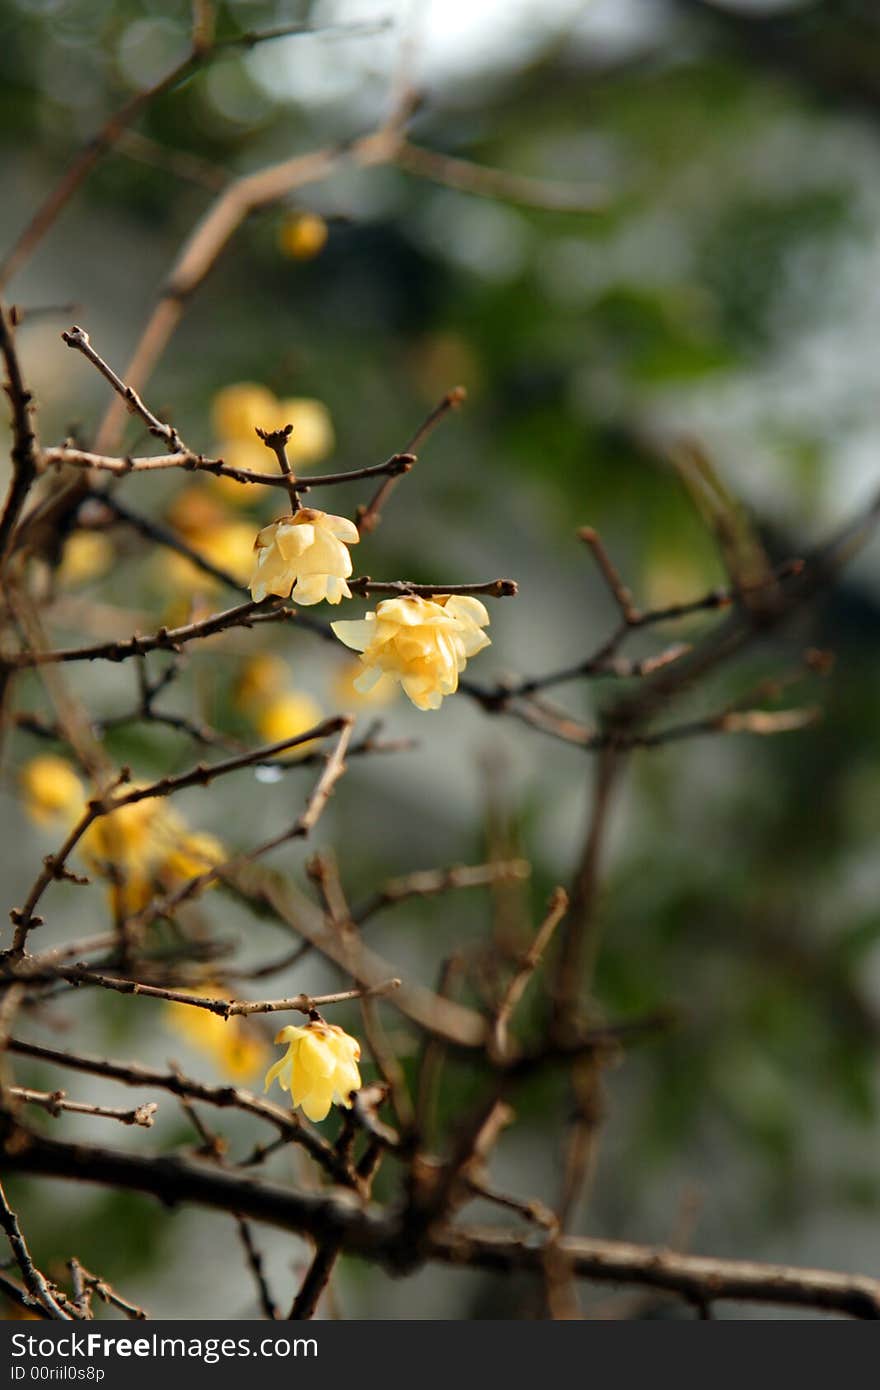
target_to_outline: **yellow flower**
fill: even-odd
[[[283,254],[295,260],[305,260],[312,259],[320,253],[326,243],[328,236],[327,224],[320,215],[313,213],[301,213],[285,216],[279,231],[279,247]]]
[[[253,598],[259,601],[272,594],[282,597],[292,596],[300,605],[313,605],[325,599],[332,604],[338,604],[343,597],[350,598],[351,592],[345,580],[352,574],[352,563],[346,546],[359,542],[358,528],[348,519],[308,508],[303,508],[296,513],[284,517],[259,531],[254,547],[256,552],[250,587]]]
[[[290,424],[293,428],[287,443],[287,456],[294,471],[317,463],[333,450],[335,439],[331,415],[323,401],[307,397],[278,398],[264,386],[248,382],[232,385],[220,391],[214,399],[212,413],[219,454],[229,466],[257,473],[280,473],[277,456],[256,437],[256,430],[272,431]],[[254,485],[243,484],[221,476],[211,479],[215,492],[238,505],[248,505],[256,499]]]
[[[85,797],[83,787],[77,775],[69,763],[56,755],[44,754],[33,758],[20,772],[20,782],[27,812],[37,824],[48,825],[59,819],[73,822],[85,807]]]
[[[268,430],[278,428],[287,423],[276,417],[278,403],[276,397],[267,387],[255,383],[243,382],[228,386],[217,393],[212,402],[212,420],[216,436],[222,439],[238,439],[253,440],[256,427]]]
[[[227,857],[226,851],[217,838],[205,832],[188,832],[175,815],[171,821],[166,820],[157,839],[157,847],[160,851],[157,866],[157,878],[164,888],[169,891],[223,863]]]
[[[167,520],[189,541],[195,543],[226,522],[228,513],[209,489],[199,484],[184,487],[173,499],[167,511]]]
[[[360,1057],[360,1045],[338,1026],[312,1020],[305,1027],[287,1026],[276,1035],[275,1043],[288,1043],[287,1053],[268,1070],[265,1080],[266,1090],[276,1078],[283,1090],[290,1092],[294,1109],[300,1105],[309,1120],[318,1121],[325,1119],[333,1103],[350,1109],[350,1093],[359,1089],[362,1083],[357,1064]]]
[[[322,720],[322,711],[316,701],[307,693],[291,690],[272,698],[258,714],[254,722],[260,734],[268,743],[279,742],[284,739],[294,737],[317,725]],[[290,750],[290,757],[310,751],[311,745],[311,741]]]
[[[122,806],[90,823],[77,846],[91,872],[110,881],[112,903],[116,911],[128,916],[144,908],[158,888],[168,892],[225,860],[227,854],[219,841],[208,833],[191,831],[182,817],[159,798],[149,798]],[[53,755],[42,755],[25,766],[20,777],[26,808],[34,820],[43,825],[59,818],[72,825],[87,807],[85,789],[69,763]],[[126,789],[137,790],[137,783]]]
[[[76,531],[65,543],[58,575],[59,580],[63,586],[75,586],[101,576],[109,570],[113,562],[115,552],[112,543],[105,535],[96,532]]]
[[[234,685],[233,698],[236,705],[245,712],[258,711],[268,701],[281,693],[288,681],[288,669],[286,663],[275,654],[266,651],[257,653],[246,661]]]
[[[287,455],[293,469],[310,466],[319,462],[333,451],[335,440],[332,419],[329,410],[320,400],[306,397],[293,397],[279,401],[279,410],[283,425],[292,424],[293,430],[287,444]],[[272,458],[270,451],[263,450],[270,454],[270,471],[277,467],[277,460]]]
[[[112,905],[117,913],[128,915],[139,911],[147,905],[153,895],[153,881],[151,873],[157,802],[146,800],[123,806],[93,822],[82,837],[79,848],[91,871],[110,880]]]
[[[169,892],[224,860],[227,856],[220,842],[207,833],[190,831],[182,817],[160,800],[153,798],[123,806],[94,822],[85,833],[80,844],[82,854],[92,871],[110,879],[112,887],[111,897],[116,908],[125,915],[140,911],[149,903],[157,889]]]
[[[235,1081],[247,1080],[256,1076],[265,1063],[267,1048],[261,1038],[242,1018],[234,1016],[227,1021],[206,1010],[187,1004],[166,1004],[166,1017],[171,1028],[195,1049],[211,1057],[216,1063],[221,1073]],[[212,986],[198,992],[207,997],[216,997],[223,994],[219,987]]]
[[[187,538],[194,551],[214,565],[226,571],[244,586],[251,571],[253,552],[253,528],[249,523],[242,521],[227,521],[213,529]],[[186,556],[165,552],[157,562],[157,568],[163,583],[189,595],[209,593],[219,587],[220,581],[191,561]]]
[[[385,673],[397,679],[414,705],[421,710],[438,709],[445,696],[456,692],[459,677],[469,658],[491,643],[481,628],[489,624],[489,616],[483,604],[474,597],[437,595],[430,600],[415,596],[385,600],[362,620],[334,622],[331,627],[344,644],[362,653],[361,662],[364,668],[354,685],[362,693],[372,690]]]
[[[370,690],[363,691],[358,688],[357,681],[364,670],[359,659],[348,660],[332,679],[333,704],[341,710],[354,711],[360,708],[380,707],[388,704],[396,698],[398,691],[398,685],[395,677],[383,673]]]

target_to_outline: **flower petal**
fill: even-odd
[[[361,620],[345,620],[333,622],[331,626],[334,633],[342,643],[348,647],[357,651],[364,651],[370,644],[376,629],[375,620],[371,621],[369,617]]]
[[[333,1088],[332,1083],[326,1083],[313,1087],[299,1102],[307,1118],[314,1122],[323,1121],[329,1112],[333,1099]]]

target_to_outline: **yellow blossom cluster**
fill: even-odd
[[[149,798],[123,806],[94,820],[85,831],[77,847],[91,872],[109,881],[113,911],[125,917],[143,909],[157,891],[169,892],[224,860],[226,856],[221,843],[209,834],[191,831],[181,816],[160,798]],[[20,783],[26,811],[37,824],[73,826],[85,810],[87,798],[83,784],[70,764],[56,755],[39,755],[22,768]]]
[[[287,1043],[287,1053],[268,1070],[265,1079],[266,1090],[276,1079],[282,1089],[290,1093],[294,1108],[301,1107],[311,1121],[320,1121],[326,1118],[332,1104],[351,1108],[350,1094],[362,1086],[358,1064],[361,1046],[338,1026],[315,1019],[304,1026],[288,1026],[280,1030],[275,1039],[276,1044]]]
[[[255,430],[272,431],[291,424],[293,428],[287,444],[287,456],[294,471],[317,464],[331,453],[335,442],[332,420],[326,405],[318,399],[304,397],[278,398],[266,386],[242,381],[224,388],[213,398],[212,415],[219,454],[229,466],[259,473],[281,472],[277,458],[259,439]],[[236,505],[247,506],[253,499],[253,487],[222,476],[214,480],[221,493]]]
[[[271,743],[294,737],[317,725],[322,719],[323,713],[319,704],[310,694],[291,686],[289,667],[282,659],[269,652],[259,652],[248,660],[239,675],[234,687],[233,696],[236,705],[247,717],[264,740]],[[295,757],[311,752],[311,741],[290,750],[286,756]]]

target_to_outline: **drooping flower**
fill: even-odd
[[[265,1080],[265,1090],[277,1079],[282,1089],[290,1093],[294,1108],[301,1106],[309,1120],[318,1121],[325,1119],[333,1103],[350,1109],[350,1093],[360,1089],[362,1082],[357,1064],[360,1057],[360,1047],[356,1039],[348,1035],[337,1025],[326,1024],[322,1021],[311,1021],[305,1026],[288,1026],[280,1030],[275,1039],[276,1044],[288,1043],[287,1053],[268,1070]]]
[[[300,605],[313,605],[325,599],[333,605],[352,595],[346,581],[353,571],[347,546],[358,542],[359,536],[356,526],[349,519],[302,507],[296,514],[285,516],[261,530],[256,537],[254,566],[250,584],[251,595],[258,602],[271,593],[280,597],[292,596]]]
[[[439,594],[429,600],[415,595],[385,600],[362,620],[334,622],[333,631],[344,644],[362,653],[361,662],[364,669],[355,682],[355,688],[367,693],[387,674],[398,680],[415,707],[424,710],[438,709],[445,696],[454,693],[469,658],[490,644],[490,640],[481,629],[490,622],[486,607],[473,596],[452,596]]]
[[[85,802],[83,787],[75,771],[67,761],[53,754],[42,754],[29,761],[20,772],[20,782],[27,812],[36,823],[44,826],[60,819],[70,823],[84,810]]]

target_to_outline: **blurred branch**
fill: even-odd
[[[522,176],[437,152],[404,140],[396,153],[395,164],[406,172],[465,193],[512,204],[556,212],[594,213],[608,209],[608,194],[598,185],[569,183]]]
[[[53,1049],[17,1038],[10,1038],[7,1050],[11,1053],[112,1080],[127,1086],[163,1089],[175,1095],[223,1109],[236,1109],[273,1125],[284,1143],[292,1142],[304,1147],[311,1157],[339,1181],[345,1181],[345,1168],[337,1163],[331,1146],[293,1112],[230,1084],[211,1085],[183,1075],[175,1068],[167,1072],[138,1064],[85,1056],[66,1050]]]
[[[12,321],[4,305],[0,302],[0,350],[5,370],[4,388],[8,397],[11,411],[12,439],[11,457],[13,472],[0,520],[0,573],[5,567],[7,556],[17,522],[31,486],[37,475],[38,467],[38,451],[31,419],[31,396],[25,385],[15,345]]]
[[[4,1189],[0,1183],[0,1227],[4,1231],[21,1274],[24,1285],[30,1299],[51,1320],[70,1320],[70,1316],[59,1304],[48,1282],[34,1263],[19,1224],[17,1216],[8,1203]]]
[[[115,112],[87,142],[68,165],[63,177],[36,211],[0,264],[0,289],[18,273],[74,195],[100,160],[111,150],[125,132],[149,106],[182,84],[218,53],[234,47],[250,49],[264,42],[293,35],[325,32],[350,35],[360,33],[371,34],[385,26],[385,21],[316,27],[301,23],[277,26],[262,32],[250,31],[216,40],[213,36],[213,22],[194,31],[191,51],[153,84],[136,93]]]
[[[564,917],[569,905],[568,895],[563,888],[557,888],[551,897],[545,917],[538,929],[532,942],[507,986],[496,1012],[494,1024],[493,1047],[498,1055],[502,1057],[506,1053],[508,1045],[507,1033],[509,1021],[531,978],[540,963],[557,927]]]
[[[459,408],[466,398],[466,390],[459,385],[447,393],[428,415],[404,446],[400,456],[406,457],[413,456],[437,426],[451,411]],[[383,509],[399,480],[398,476],[389,476],[381,485],[367,505],[358,509],[356,516],[357,526],[361,535],[371,533],[378,526]]]
[[[82,1144],[65,1143],[20,1129],[11,1153],[7,1127],[6,1164],[9,1171],[89,1182],[146,1193],[170,1204],[195,1203],[321,1239],[336,1238],[347,1252],[367,1256],[395,1271],[413,1260],[413,1252],[400,1217],[385,1215],[342,1189],[319,1194],[299,1192],[169,1155],[144,1156]],[[693,1301],[696,1297],[709,1302],[732,1299],[817,1309],[869,1320],[880,1318],[880,1280],[819,1270],[684,1255],[654,1247],[580,1238],[563,1238],[556,1243],[577,1277],[603,1282],[626,1283],[667,1289]],[[416,1263],[433,1261],[500,1272],[518,1270],[540,1271],[545,1250],[530,1238],[505,1232],[444,1226],[429,1233]]]

